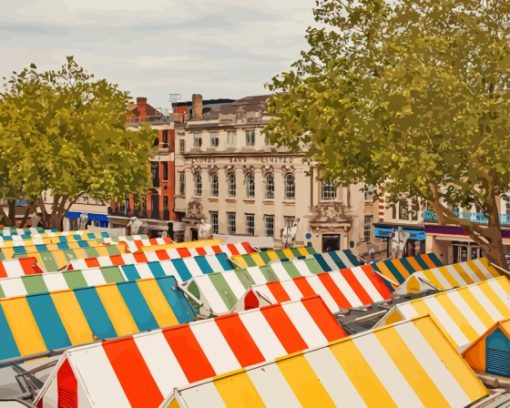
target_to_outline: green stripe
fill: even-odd
[[[200,292],[197,285],[196,286],[196,282],[194,280],[190,282],[190,283],[186,288],[187,291],[189,292],[198,299],[200,299]]]
[[[265,264],[269,264],[272,261],[267,252],[260,252],[261,257],[263,260]]]
[[[221,298],[225,304],[229,309],[233,307],[238,300],[229,286],[224,277],[222,273],[215,273],[209,275],[209,279],[217,291]]]
[[[94,247],[84,247],[86,248],[82,248],[84,252],[87,256],[88,257],[95,257],[99,256],[98,252],[96,251]]]
[[[84,279],[82,271],[78,270],[74,271],[68,271],[62,274],[68,286],[68,287],[73,289],[86,287],[88,286],[86,280]]]
[[[49,272],[58,270],[58,265],[55,259],[52,254],[53,253],[47,252],[43,252],[39,254],[43,262],[45,269]]]
[[[72,260],[77,259],[77,257],[73,249],[63,249],[62,252],[67,260],[70,262]]]
[[[116,246],[106,246],[108,254],[111,255],[117,255],[121,253],[120,249]]]
[[[263,266],[265,267],[261,267],[260,270],[263,274],[266,279],[266,281],[270,282],[275,281],[279,281],[279,279],[277,275],[275,273],[270,266]]]
[[[5,255],[1,249],[0,252],[0,260],[5,260],[5,258],[6,260]]]
[[[283,262],[282,265],[292,278],[303,276],[301,274],[292,262]]]
[[[240,269],[242,270],[238,270],[234,271],[234,272],[240,281],[246,289],[255,284],[255,282],[246,269]]]
[[[257,266],[252,256],[248,254],[249,255],[242,255],[244,259],[244,260],[248,266],[248,267]]]
[[[304,261],[307,266],[307,267],[312,273],[316,274],[324,272],[324,270],[316,259],[312,258],[310,259],[305,259]]]
[[[5,298],[6,296],[1,284],[0,285],[0,298]]]
[[[21,278],[24,285],[28,294],[34,294],[39,293],[48,292],[48,289],[41,274],[31,275],[22,276]]]
[[[106,282],[109,283],[113,283],[124,282],[125,280],[118,267],[114,266],[109,266],[111,267],[104,267],[100,268],[101,272],[104,277]]]

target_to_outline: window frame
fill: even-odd
[[[215,170],[214,172],[210,173],[210,195],[213,197],[218,197],[219,195],[219,178],[218,174]]]
[[[275,225],[274,223],[275,219],[274,215],[272,214],[265,214],[264,217],[264,228],[265,236],[270,237],[274,237]],[[271,234],[268,233],[269,230],[268,225],[268,221],[271,220],[271,225],[272,223],[271,230]]]
[[[338,186],[335,184],[337,183],[325,181],[323,180],[321,183],[321,200],[336,200],[337,198],[337,194]]]
[[[292,173],[285,173],[284,176],[284,199],[287,200],[295,200],[296,190],[295,185],[296,187],[295,180],[295,175]],[[289,177],[292,177],[292,184],[289,184],[288,181]]]
[[[265,189],[264,190],[264,197],[267,199],[274,199],[275,188],[274,177],[274,173],[270,172],[267,172],[264,176]],[[272,178],[271,179],[271,183],[268,182],[268,177]],[[270,194],[267,193],[271,192],[270,193]]]
[[[231,171],[227,173],[227,178],[228,196],[231,197],[236,197],[236,186],[236,176],[235,172]]]
[[[185,190],[186,182],[186,176],[184,171],[180,171],[179,174],[179,195],[185,195],[185,194],[186,188]]]
[[[255,134],[255,130],[250,129],[246,129],[248,130],[245,130],[245,145],[248,147],[254,147],[255,145],[256,139]]]
[[[255,174],[252,172],[248,172],[245,174],[246,194],[246,198],[250,199],[255,198]]]
[[[255,234],[255,214],[251,213],[245,213],[245,224],[246,234],[252,236],[256,235]]]
[[[215,148],[219,147],[219,134],[216,132],[212,132],[214,133],[210,133],[209,144],[210,147]],[[214,145],[213,140],[215,140],[216,141]]]
[[[236,213],[234,212],[228,212],[226,213],[227,217],[227,233],[228,235],[232,235],[236,234]]]
[[[211,227],[211,233],[216,234],[220,233],[219,232],[219,215],[218,211],[209,211],[209,216]]]
[[[195,172],[193,175],[193,183],[194,181],[193,192],[195,197],[201,197],[202,195],[203,189],[202,180],[202,176],[200,172]]]
[[[200,133],[193,133],[193,147],[196,148],[201,148],[202,146],[202,134]]]

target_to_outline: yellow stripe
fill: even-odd
[[[65,255],[63,251],[52,251],[54,260],[55,260],[57,265],[58,269],[60,269],[69,264],[69,262]]]
[[[177,399],[174,397],[169,403],[166,407],[167,408],[180,408],[180,405]]]
[[[19,298],[11,298],[0,303],[3,309],[12,334],[19,350],[21,355],[27,355],[46,351],[47,348],[26,298],[23,297]]]
[[[256,265],[257,266],[264,266],[266,265],[266,261],[262,258],[260,254],[256,253],[249,255],[253,258],[252,259]]]
[[[413,269],[413,271],[418,271],[423,270],[423,269],[417,261],[415,257],[411,257],[407,258],[408,262]]]
[[[457,307],[452,300],[448,295],[436,296],[437,300],[445,310],[465,336],[471,341],[475,340],[479,335],[479,334],[464,316],[463,314]],[[463,298],[463,293],[466,290],[462,290],[457,292]]]
[[[421,333],[425,340],[431,347],[440,359],[456,381],[468,396],[470,401],[475,401],[487,395],[488,391],[468,367],[467,363],[462,359],[452,347],[444,342],[442,336],[438,335],[438,331],[433,328],[434,324],[431,319],[421,319],[415,322],[415,325]]]
[[[486,275],[484,274],[472,260],[470,260],[466,262],[467,266],[468,267],[474,272],[477,277],[479,281],[483,281],[487,279]]]
[[[425,407],[449,407],[449,404],[440,391],[433,382],[430,377],[434,373],[427,373],[415,357],[415,353],[411,350],[398,334],[393,326],[384,330],[373,332],[395,365],[403,375],[414,392],[423,403]]]
[[[242,371],[233,375],[216,380],[214,384],[217,390],[227,407],[240,407],[253,408],[266,407],[263,401],[260,397],[256,389],[246,372]]]
[[[163,294],[162,293],[155,279],[146,279],[137,281],[137,284],[147,303],[159,326],[160,327],[173,326],[179,324],[178,320]]]
[[[60,317],[72,344],[75,345],[87,343],[93,341],[93,335],[86,318],[73,292],[71,291],[51,292],[51,296]]]
[[[118,336],[130,334],[138,332],[139,330],[131,314],[116,285],[105,285],[96,287],[96,290],[107,313],[111,321]]]
[[[232,257],[231,255],[231,260],[237,265],[241,268],[243,269],[247,267],[247,263],[243,256],[239,255],[233,255]]]
[[[431,315],[430,309],[428,307],[423,300],[418,300],[414,301],[411,301],[410,304],[416,311],[419,317],[420,316]],[[434,320],[436,323],[441,329],[443,333],[448,339],[451,343],[457,347],[458,345],[454,338],[450,336],[449,332],[438,320],[434,318]]]
[[[387,408],[396,406],[389,393],[381,383],[370,366],[352,341],[344,341],[329,347],[331,351],[353,385],[365,402],[370,407],[383,407]],[[294,374],[299,376],[299,371]],[[321,406],[319,405],[310,405],[313,406]]]
[[[464,285],[459,282],[458,282],[456,278],[449,272],[447,268],[443,266],[436,269],[435,270],[435,271],[446,279],[450,285],[451,288],[462,286]],[[438,280],[437,281],[437,286],[442,289],[445,289],[444,285]],[[427,276],[428,278],[428,274],[433,275],[433,274],[432,270],[428,270],[424,272],[428,272]]]
[[[390,324],[396,323],[401,321],[404,320],[404,319],[400,313],[397,309],[393,309],[395,310],[391,311],[386,315],[385,320],[385,324],[389,325]]]
[[[489,286],[489,282],[485,281],[484,283],[477,285],[478,287],[487,297],[498,311],[506,318],[510,317],[510,306],[506,300],[502,300],[493,289]],[[505,277],[501,277],[491,281],[492,283],[500,286],[509,297],[510,295],[510,281]]]
[[[310,255],[309,249],[307,247],[301,246],[303,247],[297,247],[298,250],[300,254],[304,255],[305,256]]]
[[[280,259],[275,251],[270,250],[265,252],[271,261],[279,261]]]
[[[421,256],[423,261],[424,261],[429,268],[432,268],[437,267],[428,254],[422,254]]]
[[[393,281],[397,283],[398,281],[394,275],[388,267],[382,262],[380,263],[378,263],[377,266],[378,270],[385,276]]]
[[[2,252],[4,255],[6,260],[7,259],[13,259],[14,257],[14,251],[13,247],[9,247],[11,248],[2,248]]]
[[[460,264],[452,264],[451,267],[453,267],[461,276],[467,284],[469,284],[476,283],[473,280],[463,268]]]
[[[320,381],[315,372],[306,359],[303,354],[275,362],[302,406],[307,407],[336,407],[329,394]]]
[[[449,273],[447,273],[446,269],[440,268],[436,268],[438,269],[431,270],[427,270],[423,271],[423,273],[426,279],[431,283],[437,287],[441,289],[445,289],[443,284],[436,276],[436,275],[440,275],[444,277],[449,282],[452,287],[457,285],[451,283],[454,282],[451,277]]]
[[[408,278],[411,274],[409,272],[404,266],[401,262],[401,261],[397,259],[393,261],[393,264],[396,268],[401,274],[404,278],[404,279]]]

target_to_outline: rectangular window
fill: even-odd
[[[246,146],[255,146],[255,131],[253,130],[247,130],[245,131],[246,141]]]
[[[164,209],[168,209],[169,201],[169,200],[168,196],[163,196],[163,207]]]
[[[271,237],[273,237],[274,233],[274,215],[266,215],[264,216],[265,228],[265,232],[266,236]]]
[[[375,197],[375,191],[376,193],[375,187],[370,185],[366,185],[365,188],[364,193],[364,197],[365,201],[369,202],[373,202]]]
[[[227,234],[235,234],[236,232],[236,213],[234,212],[227,212]]]
[[[210,216],[211,232],[214,234],[218,234],[219,229],[218,218],[218,212],[216,211],[211,211],[209,212]]]
[[[368,242],[367,243],[371,241],[371,232],[373,216],[364,216],[364,242]]]
[[[192,136],[194,136],[193,141],[193,146],[196,148],[201,148],[202,146],[202,136],[200,133],[196,133]]]
[[[320,184],[322,184],[322,193],[321,195],[323,200],[332,200],[336,199],[337,189],[336,184],[325,181],[324,181]]]
[[[162,133],[162,143],[167,144],[168,142],[168,130],[163,130]]]
[[[255,231],[255,215],[253,214],[245,214],[246,216],[246,231],[247,235],[254,235]]]
[[[185,174],[182,170],[180,173],[179,171],[179,194],[181,195],[185,195]]]
[[[235,147],[236,145],[236,132],[234,131],[228,131],[227,134],[227,146],[231,147]]]
[[[180,139],[179,144],[179,149],[180,153],[185,153],[185,141],[184,139]]]
[[[157,162],[151,162],[152,183],[152,186],[155,187],[159,187],[159,166]]]
[[[163,175],[162,177],[164,181],[168,181],[169,165],[169,163],[168,162],[164,162],[163,164],[162,162],[162,171]]]
[[[399,204],[399,219],[402,220],[407,220],[409,219],[408,202],[407,200],[400,200],[398,204]]]
[[[218,147],[219,145],[219,140],[218,133],[211,133],[210,138],[210,147]]]

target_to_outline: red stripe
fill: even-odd
[[[390,299],[392,295],[388,288],[384,283],[381,277],[378,275],[376,273],[371,265],[363,265],[361,268],[365,274],[370,280],[374,286],[384,299]]]
[[[347,281],[362,303],[363,304],[369,304],[373,303],[371,298],[359,282],[354,276],[350,269],[344,269],[340,271],[340,272]]]
[[[328,341],[332,341],[340,339],[347,336],[347,334],[323,301],[322,298],[316,296],[312,298],[303,299],[302,302],[312,318]]]
[[[216,323],[240,364],[244,367],[266,361],[253,339],[237,314],[215,319]]]
[[[317,275],[319,279],[332,297],[337,305],[341,308],[345,308],[347,309],[352,307],[351,303],[348,300],[340,289],[331,277],[330,273],[322,273]],[[339,271],[331,272],[332,273],[340,273]]]
[[[135,342],[133,338],[129,337],[119,341],[107,341],[103,343],[103,348],[131,406],[143,408],[151,406],[159,406],[165,396],[162,395]]]
[[[7,272],[4,265],[4,262],[0,262],[0,277],[7,277]]]
[[[277,302],[282,302],[291,300],[289,296],[285,290],[280,283],[281,282],[275,281],[277,282],[271,282],[267,283],[267,286],[269,290],[270,290]]]
[[[26,275],[31,275],[39,273],[34,268],[36,262],[35,258],[29,257],[31,258],[21,258],[19,261],[21,266],[23,270]]]
[[[177,250],[178,254],[182,257],[190,257],[192,256],[188,249],[186,248],[177,248]]]
[[[58,370],[57,375],[57,394],[58,408],[78,408],[77,382],[76,378],[70,365],[68,359],[65,359],[63,363]]]
[[[168,254],[167,250],[156,250],[155,253],[159,260],[169,260],[170,258],[169,254]]]
[[[260,303],[258,299],[256,294],[251,290],[245,295],[244,302],[244,310],[248,310],[260,307]]]
[[[237,245],[231,244],[227,244],[229,250],[232,256],[233,255],[239,255],[239,252],[236,246]]]
[[[317,294],[307,281],[306,277],[297,277],[299,278],[294,278],[293,281],[300,291],[304,297],[316,296]]]
[[[218,254],[223,253],[221,246],[217,245],[213,245],[215,246],[211,246],[213,253]]]
[[[147,259],[144,252],[137,252],[133,253],[133,255],[134,259],[139,263],[145,263],[149,261]]]
[[[122,256],[123,255],[113,255],[111,256],[110,257],[111,263],[116,266],[120,266],[125,264],[124,260]]]
[[[85,264],[87,264],[87,268],[98,268],[99,266],[99,260],[96,258],[85,258]]]
[[[164,330],[163,333],[168,343],[187,378],[190,383],[207,378],[215,376],[216,374],[200,345],[188,325],[184,325],[174,329]]]
[[[306,349],[308,346],[301,336],[292,322],[280,305],[274,305],[259,309],[262,313],[275,333],[288,354]]]
[[[197,255],[198,255],[202,256],[207,255],[207,251],[206,250],[204,247],[197,247],[196,249]]]
[[[246,253],[254,253],[255,251],[248,242],[243,242],[242,245],[243,247],[246,251]]]

